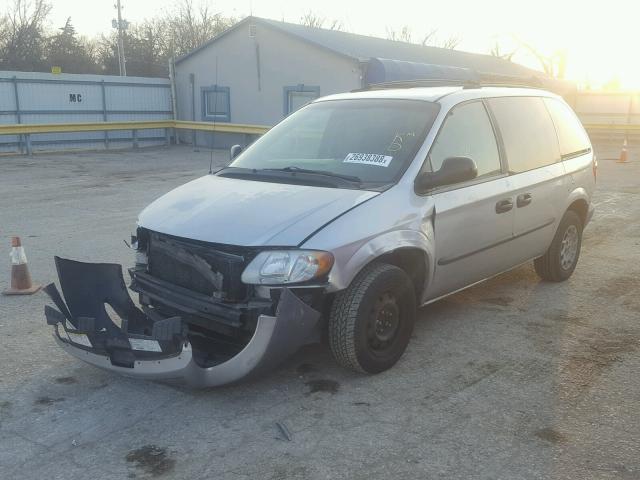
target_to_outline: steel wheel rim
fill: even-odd
[[[561,267],[565,270],[569,270],[575,262],[577,256],[579,239],[578,228],[574,225],[570,225],[565,232],[563,238],[560,250],[560,261]]]
[[[378,297],[372,309],[367,327],[367,343],[372,352],[378,354],[384,354],[393,344],[400,329],[401,319],[401,313],[395,296],[389,292],[385,292]]]

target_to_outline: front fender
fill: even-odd
[[[425,262],[426,279],[432,278],[433,272],[433,242],[432,227],[425,233],[413,230],[396,230],[387,232],[370,239],[359,245],[354,249],[348,246],[339,248],[334,254],[336,258],[335,266],[331,273],[329,280],[329,291],[338,291],[347,288],[357,274],[367,265],[380,256],[405,248],[413,248],[424,252]]]

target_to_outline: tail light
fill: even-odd
[[[597,180],[597,166],[598,168],[597,158],[595,154],[593,155],[592,166],[592,170],[594,178],[594,180]]]

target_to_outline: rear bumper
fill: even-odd
[[[137,312],[125,311],[124,305],[114,305],[115,300],[109,294],[109,289],[100,292],[96,298],[107,299],[96,306],[84,306],[86,312],[93,313],[93,318],[80,315],[77,304],[69,303],[67,275],[68,260],[56,259],[61,284],[68,306],[64,304],[54,285],[50,285],[45,289],[60,311],[48,306],[44,310],[48,325],[54,326],[54,338],[60,347],[71,355],[92,365],[130,377],[154,380],[178,380],[194,387],[210,387],[235,382],[271,369],[303,345],[314,342],[317,337],[317,326],[320,314],[305,303],[289,290],[283,290],[278,303],[275,316],[259,315],[253,337],[237,354],[213,366],[203,367],[196,360],[186,327],[178,317],[163,320],[167,325],[160,327],[161,321],[156,323],[148,317],[139,320],[150,324],[151,328],[145,330],[146,334],[130,333],[129,320],[139,314],[146,315],[131,304],[125,308],[136,308]],[[104,285],[105,276],[101,270],[106,264],[80,264],[86,273],[93,271],[96,276],[103,277],[98,284]],[[123,318],[120,326],[116,325],[104,311],[104,303],[109,303]],[[117,267],[122,285],[114,286],[119,290],[125,288],[119,266],[109,264],[109,268]],[[140,347],[141,343],[155,348]]]

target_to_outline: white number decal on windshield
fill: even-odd
[[[384,167],[388,167],[393,158],[392,156],[388,156],[384,155],[367,153],[348,153],[342,163],[355,163],[359,164],[372,165]]]

